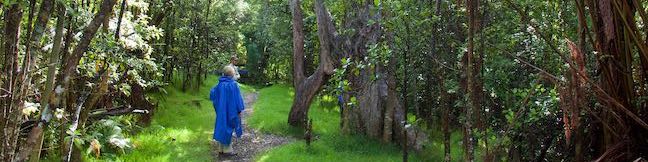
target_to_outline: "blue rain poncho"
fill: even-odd
[[[220,77],[218,85],[212,88],[210,92],[210,100],[212,101],[216,114],[216,119],[214,131],[213,135],[213,139],[225,145],[230,145],[233,131],[235,131],[237,137],[241,137],[242,133],[241,119],[240,119],[239,115],[244,109],[244,103],[239,89],[238,84],[234,79],[228,76]]]

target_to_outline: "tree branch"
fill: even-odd
[[[304,41],[305,37],[303,31],[303,17],[300,0],[292,0],[290,4],[292,11],[292,16],[293,38],[293,76],[294,78],[293,83],[294,87],[298,87],[304,79],[305,76],[304,71]]]
[[[90,114],[89,118],[94,119],[98,119],[102,118],[106,116],[116,116],[128,114],[132,113],[147,114],[150,112],[147,110],[136,108],[131,106],[127,106],[125,109],[124,106],[120,106],[115,108],[102,110],[94,112],[91,114]],[[123,108],[122,110],[119,108]]]

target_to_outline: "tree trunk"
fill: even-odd
[[[387,96],[382,96],[380,101],[385,103],[384,106],[385,112],[383,116],[383,122],[382,141],[386,142],[390,142],[394,141],[394,137],[397,132],[392,130],[398,127],[400,121],[396,121],[397,109],[401,108],[399,106],[397,91],[389,89],[381,89],[382,93],[387,92]],[[396,72],[395,74],[397,68],[395,62],[397,62],[397,58],[392,56],[389,61],[393,63],[391,64],[378,66],[382,69],[378,69],[376,70],[386,74],[386,79],[384,79],[385,83],[382,88],[394,87],[397,85],[396,80]],[[389,48],[394,50],[395,46],[394,33],[391,31],[385,33],[386,40]],[[384,10],[383,10],[385,17],[391,17],[390,13]],[[350,118],[343,117],[347,114],[343,114],[342,122]],[[348,127],[343,127],[342,130],[348,129]]]
[[[403,58],[402,57],[403,63],[402,85],[401,86],[403,99],[402,102],[403,108],[402,106],[404,117],[403,115],[404,120],[403,120],[401,125],[407,125],[408,120],[407,119],[410,106],[408,105],[410,101],[409,98],[409,94],[408,87],[412,85],[409,84],[409,76],[411,76],[406,73],[411,70],[409,67],[409,58],[407,54],[411,52],[410,39],[410,22],[404,22],[406,39],[404,42],[406,49],[402,54]],[[408,152],[408,142],[407,129],[402,129],[404,139],[403,146],[403,162],[407,162]]]
[[[53,91],[56,71],[56,67],[60,64],[60,55],[63,34],[63,30],[65,22],[65,8],[62,4],[58,4],[58,15],[53,45],[52,50],[49,57],[48,71],[47,75],[47,79],[45,83],[45,89],[43,97],[41,100],[42,107],[40,121],[37,126],[32,129],[27,140],[27,146],[32,146],[31,156],[29,160],[33,162],[38,161],[40,157],[43,140],[43,132],[45,128],[46,123],[48,123],[51,118],[51,113],[50,104]],[[26,154],[29,150],[25,150],[22,154]],[[24,159],[27,157],[21,157]]]
[[[293,64],[294,84],[296,93],[289,116],[288,123],[292,126],[304,126],[308,115],[308,110],[313,98],[321,89],[330,74],[334,73],[330,56],[333,45],[331,41],[334,36],[335,30],[330,15],[324,6],[322,0],[317,0],[315,4],[315,10],[317,18],[318,28],[318,35],[320,43],[320,63],[314,74],[305,79],[303,71],[304,66],[303,61],[304,51],[303,43],[304,39],[303,28],[303,19],[301,13],[300,0],[293,0],[291,4],[293,11]]]
[[[23,107],[24,101],[31,87],[36,87],[31,85],[31,70],[35,67],[36,63],[36,52],[39,47],[40,40],[45,30],[54,5],[54,0],[44,0],[40,7],[38,16],[32,32],[31,33],[27,46],[23,63],[22,71],[19,76],[22,80],[15,84],[20,87],[19,92],[20,93],[16,93],[21,97],[16,98],[19,107]],[[20,149],[20,154],[14,159],[17,161],[23,161],[27,159],[31,152],[32,147],[36,144],[37,139],[32,139],[32,141],[28,141],[27,145],[21,148]],[[36,129],[34,133],[41,134],[37,131],[41,131],[43,130],[35,127]],[[34,136],[33,138],[41,137],[39,136]],[[40,121],[38,125],[41,125]]]
[[[1,93],[4,98],[1,101],[3,111],[0,126],[3,130],[0,140],[2,145],[0,153],[0,161],[11,161],[14,157],[18,135],[18,126],[22,118],[20,116],[20,109],[13,104],[14,93],[16,90],[14,85],[17,79],[18,63],[18,51],[21,23],[23,12],[19,4],[14,4],[9,7],[4,16],[5,24],[4,38],[5,40],[4,45],[5,63],[3,68],[4,72],[3,92]]]
[[[172,21],[167,20],[166,27],[165,25],[165,30],[166,32],[164,36],[164,40],[163,55],[166,57],[172,57],[170,58],[164,58],[164,81],[168,82],[172,82],[174,69],[173,66],[173,61],[175,60],[175,56],[172,55],[170,51],[172,45],[174,29],[171,27]],[[169,19],[175,17],[175,11],[170,11],[172,12],[170,17],[166,18]]]
[[[33,32],[32,32],[26,49],[25,58],[23,64],[21,76],[20,78],[24,78],[22,82],[23,89],[24,89],[23,93],[27,93],[29,90],[31,82],[31,77],[30,73],[36,64],[35,65],[36,53],[33,51],[39,51],[35,49],[39,47],[40,40],[45,30],[54,5],[54,0],[44,0],[39,11],[36,23],[35,23]],[[26,95],[20,95],[25,96]]]
[[[29,40],[31,37],[33,30],[33,20],[35,15],[35,11],[37,2],[36,0],[30,0],[29,3],[29,9],[27,22],[26,31],[26,38]],[[30,50],[29,44],[27,44],[27,48],[25,49],[25,53],[28,53]]]
[[[440,72],[437,78],[438,82],[437,86],[437,90],[439,95],[439,108],[442,112],[441,120],[442,126],[443,135],[444,151],[444,162],[452,162],[451,151],[451,146],[450,117],[450,111],[448,95],[445,87],[446,71],[444,65],[440,65],[437,69],[438,72]],[[432,56],[428,56],[432,59],[440,59],[439,54],[441,53],[441,49],[437,45],[436,43],[439,38],[439,34],[435,29],[433,33],[435,36],[431,38]],[[441,0],[436,0],[435,5],[435,15],[438,17],[442,17],[441,12],[441,7],[442,3]],[[434,28],[439,28],[441,22],[434,23]],[[431,59],[430,64],[434,63]],[[428,83],[428,86],[433,84]],[[430,74],[433,72],[429,72]]]
[[[439,89],[440,99],[440,109],[442,109],[442,124],[444,143],[444,158],[445,162],[449,162],[452,161],[451,152],[451,144],[450,139],[451,141],[450,120],[450,109],[447,91],[445,89],[445,69],[441,68],[441,73],[439,79],[439,85],[437,85],[441,88]]]
[[[36,87],[31,85],[31,72],[35,65],[36,57],[36,52],[39,47],[40,40],[45,30],[54,5],[54,0],[44,0],[40,7],[38,16],[32,32],[29,39],[25,53],[22,69],[19,75],[20,81],[14,84],[19,87],[18,92],[18,97],[14,98],[14,102],[16,103],[19,108],[23,107],[24,101],[31,87]],[[36,139],[32,139],[34,143],[29,143],[20,149],[20,154],[13,160],[18,161],[23,161],[27,159],[31,152],[32,147],[36,144]],[[37,129],[35,131],[41,131],[43,130]],[[35,136],[35,138],[39,136]]]
[[[477,108],[478,103],[474,100],[476,96],[475,81],[474,58],[473,60],[474,47],[475,19],[475,14],[478,0],[466,0],[466,4],[468,16],[468,35],[467,40],[468,44],[467,51],[465,54],[466,64],[465,62],[466,88],[466,110],[464,126],[464,146],[465,150],[464,155],[464,161],[474,161],[474,145],[475,147],[472,131],[473,133],[473,128],[474,112]]]
[[[293,85],[296,89],[304,79],[304,43],[305,39],[303,25],[304,27],[303,21],[303,17],[300,0],[292,0],[290,4],[292,11],[292,16],[293,38],[293,79]]]
[[[182,85],[182,91],[185,92],[190,85],[191,79],[191,73],[190,68],[193,63],[192,57],[188,57],[186,61],[186,67],[185,65],[186,70],[185,74],[185,78]],[[192,19],[191,26],[190,24],[192,30],[191,34],[190,49],[189,56],[195,56],[196,40],[196,36],[195,31],[197,27],[196,26],[196,20],[194,19]]]
[[[381,139],[385,142],[394,142],[404,147],[417,151],[421,151],[427,137],[420,129],[415,126],[408,127],[405,131],[406,110],[400,99],[400,93],[396,87],[401,85],[397,83],[396,74],[398,68],[396,62],[401,56],[393,53],[389,59],[389,64],[380,63],[375,65],[375,68],[367,68],[360,70],[359,75],[351,74],[345,76],[350,83],[352,91],[344,92],[344,99],[348,100],[355,97],[357,100],[353,105],[346,107],[342,110],[342,131],[354,134],[364,135],[374,139]],[[368,55],[367,50],[367,46],[375,44],[379,44],[383,36],[383,26],[378,23],[369,24],[370,21],[379,22],[383,20],[383,16],[382,5],[378,6],[378,12],[373,12],[375,11],[373,2],[362,2],[365,4],[356,4],[360,2],[351,2],[351,7],[347,10],[353,10],[353,13],[348,14],[344,22],[346,29],[352,29],[355,31],[360,31],[344,37],[340,36],[336,40],[345,44],[337,45],[345,47],[336,50],[343,51],[352,51],[346,56],[352,61],[361,60]],[[393,32],[386,32],[385,36],[386,42],[389,48],[394,48],[394,41]],[[384,11],[385,16],[390,16],[388,11]],[[404,160],[408,156],[403,156]]]
[[[151,26],[159,26],[165,18],[168,14],[169,15],[167,11],[171,11],[174,3],[173,4],[172,0],[164,0],[162,9],[162,12],[157,12],[157,14],[153,15],[151,20],[150,23]]]
[[[71,87],[70,84],[72,80],[76,77],[76,69],[82,56],[83,56],[87,49],[91,41],[94,37],[99,28],[107,17],[109,13],[112,13],[116,0],[104,0],[101,5],[100,11],[97,13],[95,15],[91,22],[84,28],[83,34],[79,42],[70,55],[66,57],[65,65],[61,72],[62,74],[62,79],[60,84],[57,84],[65,89],[65,90],[69,92]],[[65,149],[70,150],[63,154],[64,158],[69,161],[71,157],[67,156],[72,149],[73,151],[72,145],[68,145]],[[63,94],[56,94],[56,101],[58,102],[65,98],[63,96],[64,92]]]
[[[100,76],[98,85],[95,88],[95,89],[92,94],[91,93],[88,100],[83,106],[77,122],[82,131],[90,115],[89,114],[92,109],[96,109],[99,102],[105,95],[108,91],[108,81],[111,73],[112,73],[109,67],[109,64],[106,64],[105,67],[101,67],[103,72]],[[132,86],[135,87],[139,87],[139,85],[137,84],[133,84],[137,86]]]
[[[115,40],[117,40],[118,41],[120,37],[120,30],[124,13],[126,9],[126,4],[127,0],[122,0],[122,2],[121,4],[119,16],[115,33]]]
[[[92,20],[85,28],[82,36],[78,44],[72,52],[70,57],[66,58],[66,62],[65,66],[63,70],[63,84],[68,85],[72,79],[77,75],[75,71],[79,61],[88,48],[91,41],[94,37],[99,28],[107,17],[109,13],[111,13],[116,2],[116,0],[104,0],[101,5],[100,11],[96,14]]]
[[[598,132],[603,136],[596,136],[595,140],[604,141],[597,146],[593,146],[596,156],[601,156],[598,160],[608,161],[612,160],[617,161],[631,161],[646,153],[646,151],[639,148],[648,144],[644,139],[647,133],[646,129],[645,122],[636,115],[638,111],[635,105],[637,98],[635,94],[635,89],[633,81],[633,74],[632,64],[634,56],[632,47],[637,45],[642,67],[643,67],[647,57],[641,57],[648,54],[644,41],[637,32],[636,21],[630,17],[635,17],[636,6],[642,4],[635,4],[628,1],[598,0],[599,1],[588,0],[586,4],[590,10],[590,16],[592,20],[593,27],[593,31],[596,35],[594,43],[594,47],[598,53],[598,64],[601,72],[600,87],[605,95],[597,95],[599,102],[603,104],[608,110],[602,110],[601,114],[602,122],[605,126],[602,132]]]
[[[577,12],[578,20],[578,30],[579,36],[578,47],[581,50],[585,50],[586,40],[586,36],[588,32],[587,27],[586,18],[584,14],[585,11],[584,0],[574,0],[576,3]],[[584,138],[584,128],[578,126],[575,130],[574,139],[574,144],[575,148],[574,161],[577,162],[584,162],[584,150],[583,146]],[[580,118],[580,111],[572,112],[572,113],[576,113],[573,118]],[[585,104],[580,102],[579,101],[578,105],[574,105],[577,110],[581,105],[579,104]],[[579,92],[583,92],[579,84]],[[580,59],[585,59],[584,57]],[[583,71],[584,73],[584,68]],[[576,77],[571,77],[574,78]],[[581,100],[583,99],[578,99]]]
[[[319,91],[323,85],[325,80],[323,72],[318,69],[312,76],[305,80],[297,87],[295,87],[295,98],[293,102],[289,116],[288,123],[292,126],[304,126],[308,115],[308,109],[310,106],[312,101],[315,96]]]
[[[60,64],[60,69],[62,69],[66,66],[64,62],[69,56],[71,45],[73,41],[73,36],[78,30],[76,25],[74,25],[77,19],[72,19],[72,17],[67,17],[67,31],[65,37],[63,41],[64,45],[60,52],[62,62]],[[66,112],[71,112],[71,110],[67,109],[66,100],[62,99],[66,93],[59,94],[55,93],[54,92],[52,102],[50,107],[60,107]],[[67,130],[69,129],[65,126],[68,122],[66,118],[62,118],[61,123],[62,126],[58,129],[60,134],[66,134]],[[59,83],[63,83],[63,73],[57,74],[55,84],[60,84],[57,86],[63,86]],[[66,149],[64,144],[63,146],[59,151],[59,155],[64,155]],[[60,136],[58,141],[65,141],[65,136]],[[64,160],[62,156],[60,160]],[[77,6],[72,5],[75,7]]]

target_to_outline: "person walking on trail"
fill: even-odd
[[[238,80],[240,77],[239,71],[237,66],[236,65],[238,62],[238,57],[236,55],[232,55],[230,58],[230,63],[226,66],[232,67],[234,69],[234,73],[233,78],[234,80]]]
[[[221,76],[217,85],[210,90],[210,100],[212,101],[216,114],[216,120],[213,135],[213,140],[217,148],[219,155],[230,156],[235,155],[231,147],[232,135],[234,132],[239,139],[242,134],[242,130],[240,113],[244,110],[245,106],[238,84],[235,80],[235,69],[230,66],[225,66],[223,70],[225,75]]]

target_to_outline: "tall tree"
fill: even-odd
[[[475,74],[474,47],[474,41],[476,20],[476,14],[479,0],[466,0],[466,6],[468,17],[468,22],[467,51],[465,54],[464,59],[465,63],[464,66],[466,82],[466,103],[464,127],[464,145],[465,149],[464,154],[464,161],[474,161],[474,142],[475,140],[473,135],[475,110],[479,109],[479,102],[475,100],[478,89],[475,89],[476,79],[479,75]]]
[[[10,5],[4,16],[5,23],[4,38],[4,49],[5,61],[3,69],[4,76],[1,105],[2,105],[2,118],[0,121],[0,128],[2,128],[2,136],[0,136],[0,141],[2,146],[0,152],[0,157],[2,161],[12,161],[15,155],[15,151],[17,143],[19,129],[18,127],[22,120],[20,114],[20,110],[17,106],[15,98],[17,98],[18,89],[15,83],[19,80],[18,76],[19,60],[19,43],[21,23],[23,12],[21,5],[18,3]]]
[[[65,63],[64,68],[61,69],[62,77],[61,83],[58,83],[58,86],[63,87],[66,91],[70,91],[71,85],[72,80],[77,76],[76,68],[81,58],[89,47],[91,41],[104,21],[111,14],[113,10],[113,6],[116,4],[116,0],[103,0],[99,12],[97,12],[91,22],[84,28],[82,36],[77,45],[72,52],[70,56],[67,57]],[[71,158],[69,152],[72,152],[73,148],[71,144],[65,147],[68,153],[64,155],[66,161],[70,161]],[[60,94],[56,94],[56,98],[57,102],[64,98]],[[77,128],[73,125],[72,130],[74,130]],[[76,109],[82,109],[81,105]],[[72,140],[68,142],[72,142]]]
[[[601,142],[594,146],[595,154],[600,156],[597,160],[610,161],[627,161],[634,160],[646,151],[639,151],[642,146],[647,142],[640,140],[642,135],[646,135],[648,127],[645,122],[636,115],[638,110],[646,108],[639,108],[634,105],[637,99],[634,93],[636,89],[633,82],[632,67],[632,63],[634,56],[632,47],[636,46],[640,60],[642,65],[648,57],[642,57],[648,55],[648,49],[638,32],[635,20],[630,18],[635,16],[637,6],[641,6],[643,4],[632,3],[631,1],[589,0],[586,3],[589,9],[595,35],[593,45],[598,53],[598,64],[601,72],[600,85],[603,91],[598,93],[599,102],[603,104],[609,110],[603,110],[600,115],[602,119],[603,129],[598,134],[594,136],[596,140]],[[639,83],[645,84],[643,80]]]
[[[303,17],[301,9],[301,2],[298,0],[290,1],[293,14],[293,78],[294,76],[293,84],[295,88],[295,98],[292,105],[288,120],[288,123],[293,126],[304,126],[308,115],[308,110],[313,99],[320,90],[327,79],[326,78],[333,73],[333,63],[331,60],[332,41],[335,32],[330,15],[324,6],[323,1],[321,0],[316,0],[315,7],[315,11],[317,19],[318,34],[320,45],[320,60],[318,67],[315,72],[306,78],[304,72],[304,48]]]
[[[31,131],[30,131],[26,146],[21,152],[20,156],[18,157],[18,161],[22,161],[27,159],[29,155],[31,155],[29,161],[37,161],[40,156],[40,152],[43,141],[43,131],[45,124],[49,121],[51,117],[49,104],[51,95],[53,93],[54,79],[56,72],[56,66],[58,66],[60,59],[59,55],[63,33],[63,29],[65,21],[65,8],[63,4],[58,4],[58,13],[53,47],[48,59],[49,60],[47,78],[45,85],[46,86],[43,97],[41,100],[43,106],[41,112],[41,119]],[[48,18],[53,6],[57,5],[52,1],[46,0],[42,5],[38,20],[36,24],[35,32],[37,32],[37,35],[42,35]],[[33,36],[31,44],[32,48],[39,47],[34,44],[40,41],[37,37],[41,36]],[[32,59],[36,56],[31,55]]]

